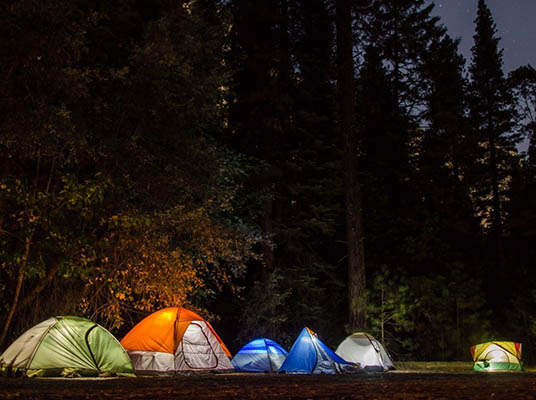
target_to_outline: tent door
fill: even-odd
[[[499,348],[495,348],[487,353],[485,357],[485,361],[496,362],[506,362],[504,363],[510,362],[511,357],[509,357],[509,354],[504,350]]]
[[[204,328],[199,322],[193,321],[186,330],[181,341],[180,348],[186,365],[191,369],[215,369],[218,365],[218,359],[213,348],[211,346]]]
[[[271,372],[275,372],[280,368],[286,357],[286,355],[282,353],[275,347],[268,344],[266,347],[267,355],[271,369],[270,373]]]

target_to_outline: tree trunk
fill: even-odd
[[[501,203],[500,199],[497,154],[496,155],[497,149],[493,135],[490,131],[489,135],[490,165],[492,185],[492,222],[493,234],[495,242],[496,265],[499,278],[506,278],[505,269],[505,259],[502,233]]]
[[[33,232],[26,237],[25,242],[24,252],[20,263],[19,272],[18,278],[12,305],[9,312],[5,322],[4,327],[0,336],[0,349],[7,335],[12,319],[17,307],[24,278],[26,271],[26,267],[31,245],[33,234]]]
[[[353,331],[366,328],[366,285],[365,268],[360,186],[358,172],[358,156],[355,126],[354,85],[354,78],[351,4],[351,0],[336,0],[336,6],[338,82],[339,116],[339,133],[342,145],[344,176],[344,187],[346,214],[346,232],[348,271],[349,328]]]
[[[262,262],[259,266],[258,277],[259,280],[264,283],[268,281],[274,269],[274,256],[272,244],[273,228],[272,217],[273,219],[273,200],[268,199],[263,202],[263,212],[261,224],[263,233],[268,237],[263,240],[261,247],[262,257],[263,257]]]
[[[384,290],[382,287],[381,292],[381,342],[382,346],[385,346],[385,333],[384,329],[385,321],[385,313],[384,294]]]
[[[23,298],[20,302],[18,306],[19,309],[23,308],[32,302],[48,285],[52,281],[56,275],[60,267],[60,263],[58,261],[54,261],[51,265],[49,269],[45,278],[39,282],[39,284],[33,289],[29,295]]]

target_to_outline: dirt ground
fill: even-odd
[[[0,378],[0,399],[204,399],[341,399],[396,399],[405,400],[428,399],[508,399],[513,400],[536,399],[536,373],[422,373],[394,371],[382,374],[376,373],[345,375],[284,375],[262,374],[211,374],[187,376],[181,375],[164,377],[112,378],[71,378]]]

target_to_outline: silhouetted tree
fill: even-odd
[[[342,146],[345,202],[346,220],[346,236],[348,271],[348,285],[349,327],[352,331],[366,327],[366,279],[364,245],[364,236],[362,216],[361,195],[358,161],[357,133],[355,124],[354,75],[352,21],[351,0],[336,0],[336,6],[338,87],[339,110],[338,114],[339,134]]]
[[[512,98],[502,68],[502,52],[498,46],[499,38],[496,37],[496,29],[489,9],[484,0],[479,0],[477,12],[475,41],[472,51],[472,61],[470,66],[471,82],[469,89],[469,104],[471,123],[474,132],[475,166],[472,185],[474,190],[475,203],[484,225],[490,227],[493,240],[493,251],[497,275],[494,275],[495,283],[491,286],[504,286],[504,281],[507,277],[504,243],[505,225],[504,227],[506,193],[508,186],[508,169],[511,162],[511,154],[515,154],[514,144],[518,138],[511,134],[513,119]]]

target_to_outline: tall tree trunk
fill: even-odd
[[[358,170],[358,156],[355,126],[354,79],[351,0],[336,0],[336,6],[338,81],[339,121],[339,133],[342,144],[344,176],[344,186],[346,213],[346,232],[348,271],[348,285],[349,327],[351,331],[366,328],[366,287],[361,198]]]
[[[492,133],[490,133],[489,138],[490,158],[489,162],[491,173],[492,195],[492,220],[493,226],[492,226],[495,245],[496,265],[499,278],[506,278],[505,269],[505,259],[502,233],[501,203],[500,199],[498,170],[497,159],[497,150],[495,141]]]
[[[382,288],[381,291],[381,342],[382,346],[385,346],[385,330],[384,332],[385,324],[385,312],[384,293],[384,288]]]

